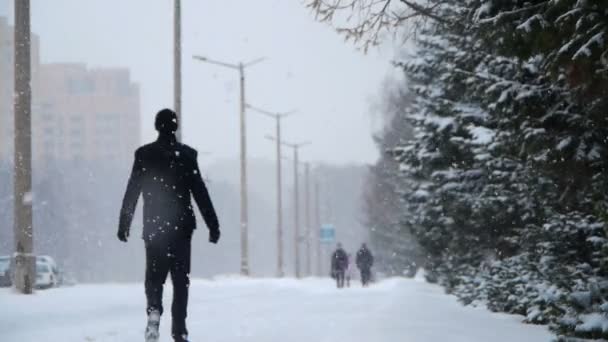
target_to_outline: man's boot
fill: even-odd
[[[159,331],[160,317],[160,312],[156,311],[151,311],[148,315],[148,320],[145,333],[145,342],[159,342]]]
[[[188,338],[187,340],[187,335],[183,334],[185,335],[174,336],[174,341],[177,342],[189,342]]]

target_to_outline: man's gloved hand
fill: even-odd
[[[123,242],[127,242],[129,235],[129,229],[121,228],[119,228],[117,235],[118,239]]]
[[[219,228],[212,228],[214,229],[209,229],[209,240],[210,242],[215,244],[219,241],[220,237],[220,232]]]

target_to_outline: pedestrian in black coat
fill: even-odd
[[[163,310],[162,303],[163,286],[167,276],[170,272],[174,290],[172,309],[172,334],[175,341],[186,341],[187,332],[186,325],[191,249],[191,238],[196,225],[195,215],[191,201],[192,196],[202,214],[209,231],[209,241],[216,244],[220,237],[219,222],[197,163],[197,151],[187,145],[177,142],[175,134],[178,126],[176,113],[168,109],[164,109],[156,114],[155,127],[160,134],[155,142],[140,147],[135,153],[135,160],[124,197],[119,221],[118,238],[125,243],[129,236],[130,228],[139,196],[143,194],[143,235],[146,251],[146,267],[145,286],[147,301],[148,325],[146,329],[146,341],[158,341],[158,327]]]
[[[356,255],[356,264],[360,271],[361,275],[361,282],[364,287],[368,286],[368,285],[371,280],[371,267],[373,266],[374,260],[373,256],[371,252],[368,248],[364,242]]]
[[[337,248],[332,255],[331,264],[332,276],[335,278],[338,288],[344,288],[345,273],[348,266],[348,257],[346,251],[342,247],[341,243],[337,243]]]

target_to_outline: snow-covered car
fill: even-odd
[[[52,268],[53,272],[58,273],[58,269],[57,265],[55,261],[52,257],[45,255],[39,255],[41,256],[36,256],[36,262],[44,263],[48,265]]]
[[[11,275],[10,268],[11,260],[10,256],[0,256],[0,287],[8,287],[12,286]]]
[[[44,264],[49,266],[53,275],[53,279],[55,280],[55,284],[52,286],[57,286],[61,285],[62,276],[58,266],[57,265],[57,264],[53,258],[47,255],[38,255],[40,256],[36,256],[36,263]]]
[[[50,264],[43,262],[37,260],[36,265],[36,280],[35,284],[36,288],[42,289],[46,289],[54,287],[58,285],[58,281],[57,276]]]

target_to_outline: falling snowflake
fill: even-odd
[[[25,205],[31,205],[33,201],[33,194],[31,191],[27,191],[29,192],[24,193],[22,203]]]

